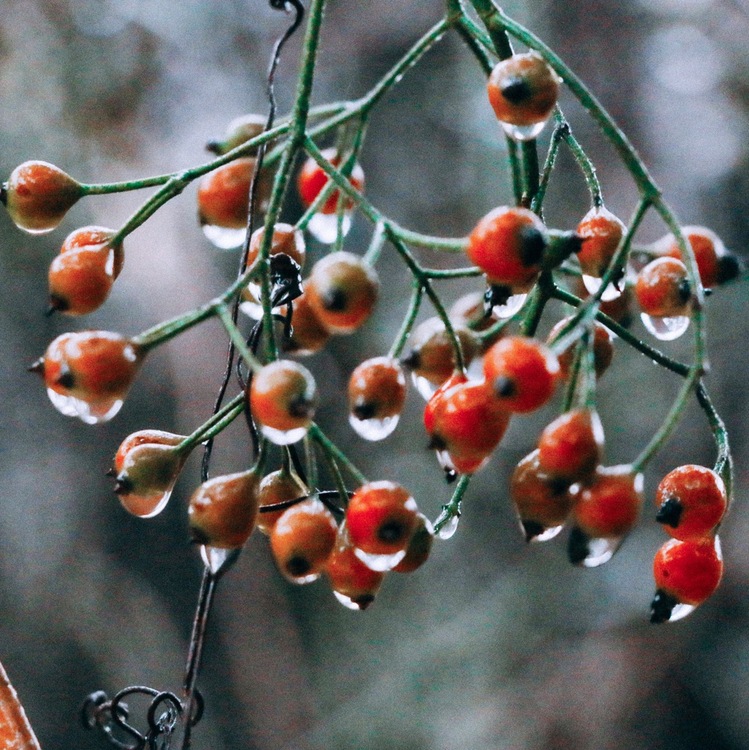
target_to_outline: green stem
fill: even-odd
[[[409,307],[399,332],[395,339],[388,355],[390,358],[395,359],[399,357],[411,332],[420,308],[423,295],[423,287],[417,280],[413,280],[413,290]]]
[[[385,228],[383,222],[378,222],[375,226],[369,246],[362,259],[369,265],[373,266],[377,263],[384,247],[386,240]]]
[[[322,452],[323,458],[337,489],[341,506],[346,507],[348,500],[348,492],[342,475],[337,463],[333,458],[329,452],[323,449]]]
[[[222,431],[240,414],[244,411],[246,402],[245,393],[240,393],[224,406],[215,414],[181,442],[177,447],[177,451],[188,453],[197,445],[214,437]]]
[[[696,396],[699,404],[707,416],[714,438],[718,454],[715,462],[714,469],[723,479],[726,489],[729,505],[732,501],[733,477],[733,464],[728,435],[725,424],[713,405],[711,400],[702,381],[699,381],[696,391]]]
[[[346,469],[353,478],[361,485],[366,484],[368,481],[366,477],[351,461],[322,431],[315,422],[310,427],[308,435],[313,440],[327,453],[341,466]]]
[[[217,306],[216,312],[227,332],[234,346],[250,368],[255,373],[259,372],[263,365],[250,350],[244,338],[232,319],[232,315],[226,304]]]
[[[476,267],[465,267],[467,268],[447,269],[437,269],[423,268],[423,272],[428,278],[435,279],[444,279],[473,278],[483,276],[483,271]]]
[[[465,474],[460,477],[453,494],[449,503],[443,506],[440,514],[433,524],[435,534],[439,534],[443,527],[454,518],[459,518],[462,511],[462,501],[471,479],[471,475]]]

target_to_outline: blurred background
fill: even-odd
[[[730,428],[737,470],[734,508],[721,533],[727,573],[715,597],[682,623],[656,627],[648,624],[652,555],[665,538],[650,511],[617,556],[602,569],[578,570],[566,562],[564,538],[527,548],[507,501],[507,477],[559,405],[515,422],[491,463],[470,485],[457,535],[435,546],[430,563],[410,577],[391,576],[366,614],[343,610],[324,583],[293,588],[275,571],[266,540],[257,534],[219,588],[200,685],[208,703],[193,746],[218,750],[411,750],[749,748],[745,720],[749,710],[749,515],[744,505],[747,483],[747,285],[735,283],[708,299],[709,390]],[[144,199],[143,192],[92,198],[75,206],[58,231],[37,238],[23,234],[0,212],[1,467],[0,540],[0,654],[44,748],[106,748],[105,738],[82,730],[77,715],[83,697],[99,687],[111,694],[132,683],[179,690],[202,563],[187,543],[186,502],[198,481],[198,460],[192,458],[165,513],[147,522],[131,517],[120,507],[104,474],[122,438],[145,427],[188,433],[208,417],[224,364],[224,338],[217,325],[206,323],[151,354],[119,417],[95,428],[57,414],[27,367],[59,333],[91,327],[133,334],[211,298],[232,280],[238,257],[210,247],[197,225],[194,185],[127,239],[127,264],[106,306],[84,320],[46,317],[46,268],[68,232],[84,223],[118,227]],[[231,117],[264,109],[263,78],[271,45],[286,21],[260,0],[158,2],[154,0],[0,0],[0,176],[27,159],[50,160],[84,182],[108,182],[171,171],[205,161],[204,143],[222,135]],[[629,134],[684,224],[710,225],[740,255],[748,240],[749,4],[744,0],[579,0],[574,3],[508,2],[504,8],[540,34],[578,73]],[[374,116],[362,156],[371,201],[404,226],[435,234],[464,235],[489,208],[511,201],[502,141],[485,98],[482,75],[458,37],[449,35],[382,103]],[[408,278],[390,251],[382,258],[383,299],[368,326],[307,360],[324,385],[320,421],[371,477],[403,481],[432,518],[450,495],[422,434],[420,397],[412,390],[402,425],[387,442],[372,447],[354,436],[346,422],[343,388],[355,364],[386,351],[404,312]],[[315,88],[316,103],[359,96],[442,14],[441,0],[330,0]],[[599,391],[609,464],[631,461],[657,428],[680,384],[641,356],[620,346]],[[574,130],[598,166],[607,206],[624,219],[631,215],[637,197],[616,157],[578,106],[562,101]],[[684,462],[711,464],[715,456],[703,414],[693,407],[646,475],[648,503],[662,474]],[[546,219],[554,227],[573,228],[589,208],[584,183],[564,152],[550,190]],[[236,428],[217,441],[215,470],[237,471],[247,463],[247,437]],[[277,81],[281,111],[292,101],[299,38],[287,47]],[[370,231],[358,217],[346,247],[362,252]],[[673,356],[689,356],[689,341],[662,345]],[[643,227],[643,242],[665,233],[655,220]],[[472,286],[444,286],[448,302]],[[551,307],[544,331],[561,312]],[[300,212],[292,196],[288,216]]]

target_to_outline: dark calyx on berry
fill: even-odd
[[[390,543],[391,542],[396,542],[404,538],[407,529],[404,524],[396,520],[390,520],[382,524],[377,530],[377,538],[381,541]]]
[[[536,228],[530,225],[525,225],[519,230],[520,246],[520,258],[523,265],[529,267],[537,265],[541,262],[547,245],[547,240],[544,234]]]
[[[537,521],[525,520],[520,522],[525,536],[525,541],[529,543],[546,531],[546,527]]]
[[[287,411],[290,416],[302,418],[310,416],[314,411],[315,401],[308,398],[303,394],[300,394],[296,396],[289,402]]]
[[[60,370],[60,374],[56,380],[55,384],[67,389],[73,389],[75,382],[73,374],[67,366],[63,364]]]
[[[41,357],[31,364],[27,369],[28,372],[36,373],[43,377],[44,375],[44,357]]]
[[[366,420],[374,418],[376,415],[378,410],[376,402],[360,400],[353,407],[352,412],[355,417],[360,420]]]
[[[453,468],[445,465],[444,470],[444,477],[447,484],[453,484],[457,479],[458,475],[457,471]]]
[[[496,378],[493,384],[494,393],[499,397],[506,397],[504,398],[512,397],[516,392],[516,385],[513,379],[505,376],[501,376]]]
[[[745,269],[745,264],[735,255],[729,253],[718,258],[716,280],[719,285],[736,279]]]
[[[673,528],[678,528],[683,510],[683,506],[678,497],[672,496],[666,499],[661,505],[656,515],[656,521],[662,524],[667,525]]]
[[[681,302],[685,304],[691,299],[692,293],[691,289],[691,285],[688,279],[684,278],[679,282],[677,291],[678,297]]]
[[[483,301],[483,318],[486,319],[490,317],[495,306],[501,306],[505,305],[513,294],[512,288],[505,285],[491,285],[485,290]]]
[[[114,492],[119,495],[125,495],[130,494],[133,490],[133,484],[131,480],[127,477],[117,477],[115,483],[114,488]]]
[[[321,301],[324,308],[332,312],[341,312],[346,310],[348,302],[348,297],[345,291],[339,288],[334,287],[326,290],[321,297]]]
[[[650,622],[656,624],[667,622],[669,621],[674,607],[680,602],[674,597],[658,589],[651,603],[651,613]]]
[[[195,544],[206,545],[210,544],[211,539],[209,535],[204,531],[194,526],[190,526],[189,530],[190,538],[191,543]]]
[[[528,100],[532,97],[533,93],[532,89],[527,80],[519,76],[512,76],[507,79],[501,87],[501,95],[509,102],[516,105]]]
[[[301,577],[309,573],[312,568],[311,563],[304,557],[300,555],[294,555],[285,564],[284,566],[289,575],[293,577]]]
[[[419,352],[415,349],[411,349],[409,353],[405,356],[400,359],[400,364],[405,368],[409,370],[415,370],[420,367],[421,360]]]
[[[589,536],[576,527],[571,530],[568,540],[568,558],[571,563],[578,565],[582,563],[589,555],[590,551],[589,546]]]
[[[360,610],[364,610],[368,608],[375,600],[374,595],[362,595],[354,598],[353,597],[351,601],[358,606]]]

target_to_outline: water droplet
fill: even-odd
[[[692,605],[681,603],[677,603],[672,610],[668,622],[674,622],[682,619],[689,615],[696,609],[696,605]]]
[[[685,333],[689,326],[690,320],[690,316],[658,317],[651,316],[645,313],[641,313],[640,316],[644,326],[654,337],[662,341],[669,341],[677,339]]]
[[[231,566],[239,555],[240,549],[215,547],[208,545],[201,545],[200,551],[202,560],[208,569],[215,575],[219,574]]]
[[[107,422],[117,414],[123,405],[123,399],[118,398],[111,400],[99,402],[92,404],[71,395],[61,394],[48,387],[47,394],[56,409],[65,416],[77,417],[87,424],[97,424]]]
[[[331,244],[335,242],[338,231],[338,218],[337,214],[325,214],[317,212],[312,218],[307,227],[310,233],[320,242],[324,244]],[[341,230],[344,237],[348,234],[352,223],[350,211],[345,211],[342,220]]]
[[[345,607],[351,610],[360,611],[366,608],[371,602],[369,601],[363,606],[355,601],[351,598],[337,591],[333,590],[333,593],[337,600]]]
[[[281,430],[264,425],[260,425],[260,430],[265,437],[273,443],[277,445],[289,445],[295,443],[304,438],[308,430],[308,426],[299,427],[289,430]]]
[[[509,318],[516,314],[521,309],[527,298],[527,293],[512,294],[504,304],[492,306],[492,311],[498,318],[503,319]]]
[[[395,429],[399,421],[400,415],[395,415],[382,418],[360,419],[353,414],[349,414],[349,422],[358,435],[367,440],[372,441],[377,441],[382,440],[389,436]]]
[[[208,224],[202,226],[203,232],[207,239],[216,247],[220,249],[227,250],[238,248],[243,244],[246,234],[246,228],[237,229],[227,228]]]
[[[354,553],[359,560],[371,570],[379,572],[385,572],[391,570],[405,557],[406,553],[405,549],[392,554],[375,554],[367,553],[360,549],[354,547]]]
[[[433,383],[428,379],[413,372],[411,374],[411,378],[415,388],[425,401],[428,401],[440,385]]]
[[[516,141],[527,141],[536,138],[544,128],[546,120],[526,126],[521,126],[499,121],[502,130],[511,138]]]
[[[172,493],[172,486],[166,491],[160,494],[144,495],[125,494],[119,496],[120,503],[128,512],[137,517],[146,519],[151,518],[159,514],[166,506]]]
[[[308,584],[313,582],[317,580],[320,576],[320,572],[314,572],[307,575],[293,577],[286,575],[287,580],[295,584],[300,585]]]
[[[579,563],[587,568],[597,567],[605,563],[610,559],[620,546],[622,541],[622,537],[603,537],[601,538],[589,538],[587,541],[587,548],[588,552],[586,557]]]
[[[440,539],[445,540],[449,539],[454,535],[457,530],[459,522],[459,515],[452,515],[435,535]]]
[[[593,295],[597,293],[601,286],[602,278],[591,276],[584,274],[582,277],[584,286],[591,295]],[[601,297],[601,301],[611,301],[620,297],[623,292],[624,287],[622,283],[621,288],[617,288],[613,283],[609,283],[605,289]]]
[[[527,537],[528,536],[526,528],[521,523],[521,529],[526,536],[527,540],[528,541],[534,543],[539,542],[539,543],[548,541],[556,537],[560,533],[564,526],[563,524],[546,528],[539,533],[528,538]]]

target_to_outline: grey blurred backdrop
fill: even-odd
[[[747,447],[747,286],[735,284],[710,298],[708,339],[713,369],[708,385],[731,430],[737,466],[736,503],[722,533],[727,575],[715,598],[681,624],[656,627],[647,624],[652,555],[664,539],[648,508],[642,524],[610,563],[594,571],[573,569],[566,561],[563,540],[526,548],[508,504],[506,486],[511,466],[529,450],[554,408],[515,422],[489,467],[471,485],[457,536],[436,546],[429,565],[411,577],[389,576],[375,605],[362,615],[341,609],[323,583],[294,589],[276,573],[264,538],[256,536],[219,589],[200,685],[208,704],[194,747],[219,749],[580,750],[749,747],[745,719],[749,711]],[[26,367],[63,330],[97,327],[132,334],[210,298],[232,279],[237,256],[210,248],[197,226],[193,185],[126,240],[126,267],[105,307],[85,320],[45,319],[46,269],[67,232],[88,222],[118,227],[143,198],[142,192],[87,200],[75,207],[57,232],[36,238],[21,234],[0,211],[0,338],[1,346],[0,657],[14,681],[45,749],[105,748],[104,739],[81,730],[76,711],[87,692],[139,683],[178,689],[201,565],[187,542],[185,503],[198,478],[197,461],[191,460],[165,513],[148,523],[129,517],[120,507],[104,474],[122,437],[145,426],[188,433],[207,417],[223,367],[224,340],[217,326],[207,323],[151,355],[119,417],[95,429],[57,414]],[[203,143],[222,134],[231,117],[264,108],[262,80],[270,47],[285,20],[259,0],[0,0],[0,175],[29,158],[53,161],[83,181],[112,181],[169,171],[204,161]],[[711,225],[733,249],[743,253],[747,239],[749,63],[747,0],[508,2],[505,7],[544,37],[577,71],[628,132],[684,222]],[[372,201],[405,226],[434,233],[463,234],[491,207],[510,200],[501,140],[485,99],[482,75],[459,40],[449,36],[382,104],[374,117],[362,157]],[[403,311],[408,279],[388,252],[380,265],[385,291],[375,318],[358,334],[336,340],[309,365],[325,379],[320,420],[370,475],[406,482],[432,518],[449,492],[424,446],[419,396],[412,391],[401,429],[376,450],[354,437],[345,421],[344,384],[358,360],[385,352]],[[315,91],[315,102],[358,96],[442,13],[440,0],[330,0]],[[599,388],[609,463],[630,461],[656,428],[679,384],[642,357],[621,349]],[[599,168],[608,207],[628,218],[636,200],[626,175],[578,107],[564,101],[575,130]],[[682,462],[711,463],[714,455],[703,415],[694,407],[645,477],[649,503],[660,475]],[[565,154],[551,189],[547,218],[555,227],[572,228],[588,208],[584,184]],[[247,460],[247,440],[239,428],[218,442],[215,469],[238,470]],[[281,109],[290,103],[299,39],[288,46],[278,78]],[[370,231],[358,218],[347,247],[360,252]],[[688,356],[688,343],[664,344],[676,356]],[[647,224],[642,238],[656,239],[663,228]],[[468,287],[445,288],[449,300]]]

